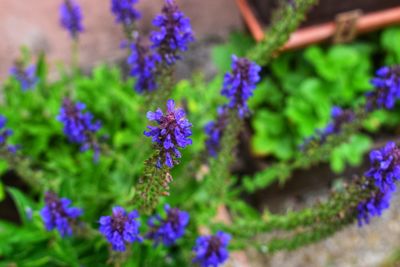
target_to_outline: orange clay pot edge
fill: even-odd
[[[243,17],[253,37],[257,42],[261,41],[264,37],[264,33],[263,29],[261,25],[258,21],[251,9],[247,1],[248,0],[236,0],[236,2]]]
[[[307,46],[311,44],[318,43],[326,40],[333,36],[335,32],[336,26],[334,22],[328,22],[320,25],[312,26],[298,30],[292,34],[288,42],[284,46],[281,50],[291,50]],[[366,14],[359,18],[356,25],[356,33],[363,33],[373,31],[381,28],[400,23],[400,7],[397,7]],[[264,39],[265,35],[261,25],[252,11],[247,0],[236,0],[239,9],[253,37],[256,41],[260,41]]]

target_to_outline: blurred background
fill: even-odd
[[[19,55],[21,46],[26,46],[34,53],[45,52],[53,65],[59,62],[69,63],[70,59],[71,43],[67,32],[60,30],[59,17],[59,1],[47,0],[37,0],[33,4],[23,0],[0,0],[0,34],[2,38],[0,45],[0,76],[3,80],[8,74],[8,70]],[[120,26],[114,23],[114,18],[110,10],[110,1],[79,0],[84,16],[83,21],[85,32],[80,38],[79,44],[80,48],[80,65],[85,69],[89,69],[100,62],[113,62],[123,58],[124,52],[118,47],[124,35]],[[242,28],[241,18],[236,3],[231,0],[207,0],[203,1],[191,0],[179,0],[178,3],[181,8],[191,19],[192,25],[196,32],[196,37],[200,40],[210,38],[225,39],[230,31]],[[142,13],[142,18],[139,23],[139,30],[144,33],[149,33],[152,27],[151,20],[158,13],[163,2],[162,0],[153,0],[151,1],[140,1],[138,8]]]

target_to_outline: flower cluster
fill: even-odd
[[[111,10],[114,14],[116,18],[116,22],[119,23],[123,24],[124,26],[128,26],[132,24],[138,19],[140,18],[140,13],[134,8],[134,4],[136,4],[138,0],[112,0],[111,3]]]
[[[128,213],[121,207],[118,206],[113,208],[111,216],[102,216],[99,221],[100,225],[99,230],[104,236],[112,246],[113,250],[118,251],[125,251],[127,243],[141,242],[142,238],[139,233],[140,222],[136,219],[138,219],[139,215],[137,211],[133,211]]]
[[[75,104],[69,98],[65,98],[59,114],[57,117],[58,120],[64,124],[64,133],[68,138],[71,142],[80,144],[82,152],[92,148],[94,152],[94,159],[97,160],[99,156],[100,151],[100,147],[94,135],[101,127],[100,121],[93,122],[93,115],[89,112],[83,112],[86,108],[85,104],[79,102]]]
[[[252,95],[257,83],[260,79],[259,73],[262,68],[256,64],[245,58],[239,58],[235,56],[232,56],[232,72],[225,74],[223,88],[221,94],[227,97],[230,101],[228,105],[229,108],[238,110],[238,113],[241,118],[245,116],[248,112],[248,108],[247,101]]]
[[[12,130],[4,128],[7,122],[7,120],[4,116],[0,115],[0,149],[3,150],[4,150],[10,153],[16,153],[16,152],[18,149],[18,147],[14,145],[11,145],[7,144],[7,139],[13,134]]]
[[[60,198],[52,192],[46,192],[45,197],[45,205],[40,214],[44,222],[45,226],[48,231],[52,230],[56,228],[63,237],[67,235],[72,235],[73,230],[72,227],[74,223],[76,223],[77,218],[82,215],[82,210],[78,208],[74,207],[70,207],[71,203],[71,200],[64,198]]]
[[[164,245],[169,246],[175,244],[176,240],[183,236],[186,228],[189,222],[189,215],[187,212],[179,210],[178,208],[172,208],[171,209],[169,205],[165,205],[166,218],[164,219],[159,215],[154,216],[149,219],[148,224],[151,228],[149,232],[146,236],[149,240],[150,239],[154,240],[155,244],[163,243]]]
[[[193,249],[196,254],[193,262],[198,264],[203,267],[216,267],[221,264],[225,262],[229,257],[229,253],[227,249],[228,244],[231,238],[229,234],[219,231],[216,235],[210,236],[203,236],[198,238],[195,246]]]
[[[63,27],[67,30],[68,30],[72,38],[76,38],[78,37],[78,33],[83,31],[82,20],[83,18],[80,6],[73,0],[65,0],[60,7],[60,22]]]
[[[355,116],[354,112],[350,109],[343,109],[339,107],[335,106],[334,106],[331,111],[332,122],[328,124],[328,126],[323,130],[324,136],[327,136],[333,134],[337,134],[341,131],[343,126],[348,123],[352,122],[355,118]]]
[[[393,142],[388,142],[385,147],[379,150],[375,150],[370,153],[371,168],[365,173],[366,177],[373,180],[376,186],[383,192],[390,190],[392,191],[395,190],[395,181],[400,180],[400,149],[395,146],[397,145]]]
[[[385,147],[379,150],[375,150],[370,153],[371,168],[364,174],[367,179],[367,182],[371,182],[375,188],[373,191],[372,196],[359,204],[357,208],[358,216],[358,220],[360,227],[364,223],[369,223],[370,217],[381,215],[383,210],[389,208],[392,192],[396,191],[396,181],[400,180],[400,150],[394,142],[388,142]]]
[[[189,18],[185,17],[184,13],[180,11],[174,0],[165,0],[165,4],[162,10],[162,14],[158,15],[153,21],[153,24],[160,29],[152,32],[150,38],[153,44],[153,48],[157,49],[160,58],[169,65],[173,64],[180,58],[179,51],[185,51],[188,49],[188,45],[194,40]]]
[[[29,90],[34,88],[38,81],[38,78],[36,74],[36,67],[35,65],[31,65],[26,68],[24,68],[23,64],[20,62],[16,62],[16,64],[10,69],[10,73],[20,84],[23,91]]]
[[[394,107],[396,100],[400,98],[400,66],[395,66],[391,67],[383,67],[379,69],[376,73],[376,77],[371,80],[371,82],[375,89],[367,94],[367,110],[373,110],[377,108],[384,108],[391,109]]]
[[[358,204],[357,209],[357,213],[358,225],[361,226],[364,224],[368,224],[370,222],[370,218],[376,216],[381,216],[383,211],[384,210],[388,208],[389,208],[390,204],[391,196],[392,192],[390,191],[379,191],[374,194],[368,199]]]
[[[226,110],[226,106],[223,106],[218,108],[218,116],[216,121],[212,121],[208,123],[205,127],[205,132],[207,136],[207,138],[205,142],[207,149],[208,153],[213,157],[216,157],[221,148],[220,145],[221,139],[228,123],[228,118],[229,114],[227,108]]]
[[[191,128],[191,123],[186,118],[185,111],[181,108],[175,108],[175,102],[172,100],[167,100],[167,110],[165,115],[160,108],[155,111],[157,112],[148,112],[147,117],[150,121],[154,121],[159,125],[155,126],[148,126],[149,131],[144,132],[145,136],[152,137],[152,140],[156,145],[159,151],[158,167],[161,167],[164,162],[167,167],[172,168],[176,162],[176,158],[180,158],[181,154],[178,148],[183,148],[193,143],[189,137],[192,135]]]
[[[151,54],[150,49],[142,44],[139,37],[137,37],[135,42],[131,44],[131,53],[128,59],[128,63],[130,67],[130,75],[137,78],[137,82],[136,80],[135,90],[140,93],[145,92],[149,92],[154,91],[157,87],[155,76],[156,64],[159,59],[155,55]]]

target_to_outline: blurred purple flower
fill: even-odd
[[[134,6],[137,2],[137,0],[111,0],[111,10],[115,16],[117,24],[118,23],[120,23],[124,25],[124,26],[128,26],[132,24],[138,19],[140,18],[140,14],[134,7]]]
[[[113,250],[118,251],[125,251],[127,243],[139,242],[143,241],[139,234],[139,230],[140,222],[137,220],[139,216],[138,212],[136,210],[129,213],[129,214],[121,207],[118,206],[113,208],[112,215],[110,216],[102,216],[99,221],[100,225],[99,230],[112,246]]]
[[[160,58],[169,65],[175,64],[176,60],[181,59],[179,52],[187,50],[189,43],[193,42],[194,38],[190,23],[190,21],[178,7],[174,0],[166,0],[162,10],[162,14],[158,15],[153,21],[154,26],[158,27],[160,30],[152,32],[150,38],[153,44],[153,48],[157,49]]]
[[[373,110],[377,108],[379,109],[381,108],[392,109],[394,106],[396,101],[400,96],[400,66],[393,66],[391,67],[383,67],[379,69],[376,73],[376,77],[371,80],[371,82],[375,89],[367,94],[367,110]]]
[[[94,158],[97,162],[100,152],[100,146],[97,141],[94,135],[101,127],[101,122],[97,121],[93,122],[93,115],[89,112],[84,112],[86,105],[79,102],[75,104],[69,98],[65,98],[62,106],[60,110],[60,113],[57,117],[58,120],[64,124],[64,133],[68,138],[71,142],[76,143],[81,145],[81,151],[83,152],[89,149],[93,149],[94,153]]]
[[[72,226],[78,217],[82,215],[82,210],[78,208],[74,207],[70,207],[71,203],[71,200],[64,198],[59,199],[58,196],[51,192],[46,192],[45,197],[45,205],[40,214],[44,222],[46,229],[49,231],[57,228],[61,236],[72,235]]]
[[[261,69],[261,67],[245,58],[239,58],[235,56],[232,56],[232,72],[225,74],[223,88],[221,92],[222,95],[227,97],[230,101],[228,105],[229,108],[238,110],[239,117],[243,118],[249,111],[247,101],[252,95],[257,83],[260,79],[259,73]]]
[[[35,65],[31,65],[26,68],[24,68],[23,64],[18,62],[10,69],[10,74],[19,82],[23,91],[26,91],[34,88],[39,80],[36,74],[36,67]]]
[[[220,265],[226,261],[229,256],[229,252],[227,248],[229,242],[232,236],[221,231],[219,231],[216,235],[210,236],[202,236],[197,239],[195,247],[193,249],[195,253],[195,258],[194,256],[193,262],[198,264],[203,267],[216,267]]]
[[[150,239],[154,240],[155,244],[163,243],[164,245],[169,246],[175,244],[176,240],[182,237],[189,222],[189,215],[187,212],[179,210],[178,208],[172,208],[171,209],[169,205],[165,205],[166,218],[164,219],[159,215],[154,216],[149,219],[148,224],[150,226],[150,230],[146,237]]]
[[[61,4],[60,9],[60,22],[63,27],[69,32],[72,38],[77,39],[78,37],[78,33],[82,32],[83,31],[82,20],[83,18],[80,6],[78,4],[75,0],[66,0]]]
[[[156,64],[159,60],[156,56],[152,54],[149,48],[142,44],[139,37],[137,37],[134,43],[131,44],[131,53],[128,59],[128,64],[131,68],[130,75],[136,78],[136,82],[135,89],[138,93],[149,92],[154,91],[157,87],[155,76]]]

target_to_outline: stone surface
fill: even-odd
[[[24,0],[0,0],[0,35],[3,39],[0,43],[0,79],[4,79],[8,74],[8,69],[19,55],[19,46],[25,46],[29,48],[36,54],[43,51],[47,54],[51,63],[64,62],[68,64],[70,59],[71,42],[67,32],[60,28],[58,10],[61,0],[36,0],[31,2]],[[124,52],[119,49],[119,45],[123,37],[122,29],[114,23],[114,19],[110,11],[110,0],[78,0],[83,10],[85,31],[81,36],[79,44],[80,52],[80,65],[85,68],[89,68],[100,62],[111,62],[124,57]],[[241,27],[242,23],[234,0],[177,0],[184,12],[191,18],[197,39],[201,39],[216,35],[224,38],[230,30]],[[144,14],[138,28],[144,33],[148,33],[152,30],[151,21],[155,14],[159,12],[163,0],[141,0],[137,8]]]
[[[344,267],[373,267],[382,266],[388,259],[394,251],[399,249],[400,245],[400,197],[398,193],[392,200],[391,208],[384,212],[383,216],[379,218],[374,218],[370,224],[360,229],[356,224],[352,225],[337,233],[333,236],[323,241],[297,250],[292,252],[280,252],[270,256],[262,255],[252,252],[247,254],[253,261],[251,266],[258,267],[305,267],[333,267],[337,266]]]

